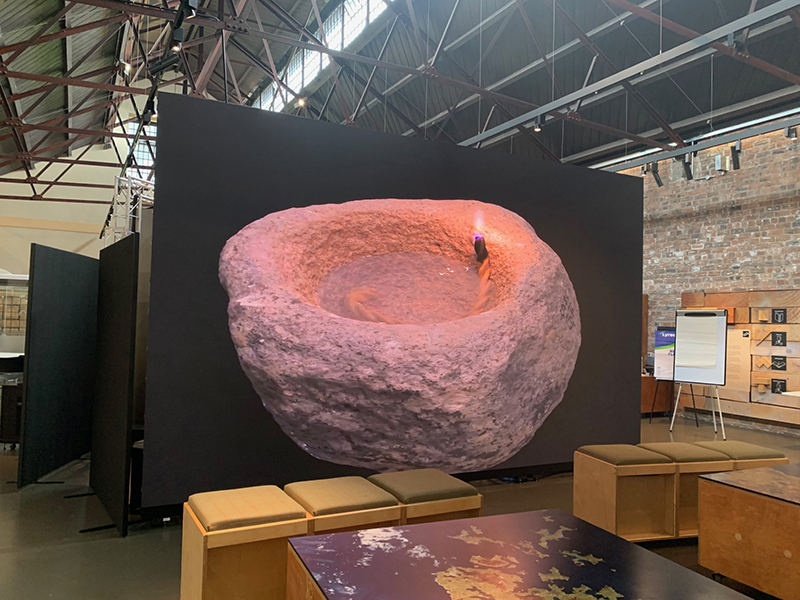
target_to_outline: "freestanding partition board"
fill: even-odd
[[[219,280],[219,258],[226,241],[251,222],[284,209],[370,198],[468,199],[497,204],[524,218],[559,256],[572,283],[580,309],[582,345],[565,396],[528,444],[496,469],[519,469],[571,462],[574,449],[585,444],[640,441],[642,179],[489,151],[470,149],[181,96],[159,95],[158,197],[154,209],[152,266],[147,364],[143,507],[177,505],[194,492],[364,473],[368,471],[317,459],[289,439],[265,408],[239,364],[228,326],[228,298]]]
[[[670,429],[673,429],[683,383],[707,385],[715,388],[716,399],[722,433],[725,439],[725,433],[719,397],[718,386],[725,385],[726,376],[727,320],[727,310],[676,310],[675,352],[674,357],[674,381],[679,384]],[[712,415],[715,433],[717,432],[716,418],[712,402]]]
[[[40,245],[34,243],[31,248],[30,283],[28,307],[22,415],[22,428],[18,472],[18,487],[35,482],[44,475],[90,451],[92,399],[94,386],[98,275],[98,261],[88,257]]]
[[[675,348],[674,359],[674,381],[679,382],[716,386],[725,385],[726,373],[727,310],[678,310],[676,316]]]
[[[131,437],[133,414],[134,368],[137,311],[138,234],[133,234],[100,251],[97,323],[97,376],[93,415],[90,485],[106,509],[113,522],[122,535],[126,535],[128,525]]]

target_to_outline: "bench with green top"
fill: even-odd
[[[573,512],[576,516],[631,541],[643,541],[698,536],[698,475],[703,474],[784,464],[789,462],[781,452],[752,444],[728,440],[689,443],[677,442],[646,443],[636,446],[624,444],[596,445],[580,447],[574,454]]]
[[[473,486],[437,469],[427,468],[414,470],[386,473],[370,476],[369,481],[390,493],[401,503],[401,524],[412,524],[482,516],[482,497]]]
[[[306,535],[309,526],[305,509],[276,486],[267,485],[255,487],[193,494],[184,505],[183,518],[181,574],[180,600],[281,600],[285,598],[288,538]]]
[[[306,510],[309,526],[308,534],[330,533],[336,531],[347,531],[399,525],[401,518],[401,508],[397,498],[362,477],[348,476],[335,478],[292,483],[284,486],[284,491]]]

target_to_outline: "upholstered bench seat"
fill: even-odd
[[[189,506],[207,531],[213,531],[306,518],[306,510],[277,486],[267,485],[256,487],[208,492],[191,495],[188,500]]]
[[[284,491],[307,511],[310,525],[309,533],[352,530],[396,525],[400,525],[401,509],[398,500],[390,493],[361,477],[350,476],[336,478],[299,482],[288,484],[284,487]]]
[[[589,445],[581,447],[576,452],[590,456],[616,466],[630,465],[661,464],[674,462],[671,459],[661,454],[644,448],[626,444],[609,444],[607,445]]]
[[[369,477],[369,481],[387,491],[400,501],[402,509],[401,522],[407,524],[447,520],[481,516],[482,497],[473,486],[436,469],[428,468],[407,471],[384,473]]]
[[[754,468],[789,463],[788,459],[782,452],[761,446],[744,442],[728,440],[726,441],[717,441],[695,442],[694,445],[724,454],[734,461],[734,469]]]
[[[306,535],[309,527],[306,510],[276,486],[266,486],[209,492],[192,495],[184,505],[180,600],[281,600],[285,599],[288,538]]]
[[[661,442],[657,443],[642,443],[637,447],[661,454],[673,462],[678,463],[711,462],[718,461],[730,461],[729,456],[720,452],[697,445],[683,442]]]

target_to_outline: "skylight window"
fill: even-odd
[[[378,17],[386,8],[385,0],[345,0],[323,22],[324,39],[330,49],[343,50],[353,43],[366,27]],[[281,78],[292,91],[299,94],[325,69],[329,67],[330,61],[329,56],[320,52],[297,49],[281,74]],[[280,112],[285,106],[282,93],[278,89],[277,84],[273,82],[261,94],[256,102],[257,106],[265,110]]]
[[[137,143],[135,147],[133,156],[135,161],[135,165],[146,167],[150,167],[154,166],[154,158],[156,151],[156,143],[140,139]],[[135,166],[128,169],[128,173],[133,176],[142,179],[148,179],[151,169],[137,169]],[[156,124],[150,124],[143,127],[142,135],[156,137]],[[138,123],[130,121],[127,125],[128,135],[134,136],[138,128]]]

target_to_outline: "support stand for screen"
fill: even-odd
[[[723,440],[726,440],[726,436],[724,427],[724,423],[721,408],[721,403],[718,388],[715,384],[714,389],[716,404],[716,411],[713,404],[714,400],[712,397],[712,417],[714,432],[717,433],[716,413],[717,412],[719,413],[719,419]],[[670,432],[673,432],[674,424],[677,413],[682,386],[682,383],[679,383],[671,421]],[[693,385],[689,383],[692,396],[693,407],[695,410],[696,425],[699,426],[697,418],[696,408],[693,390]]]

